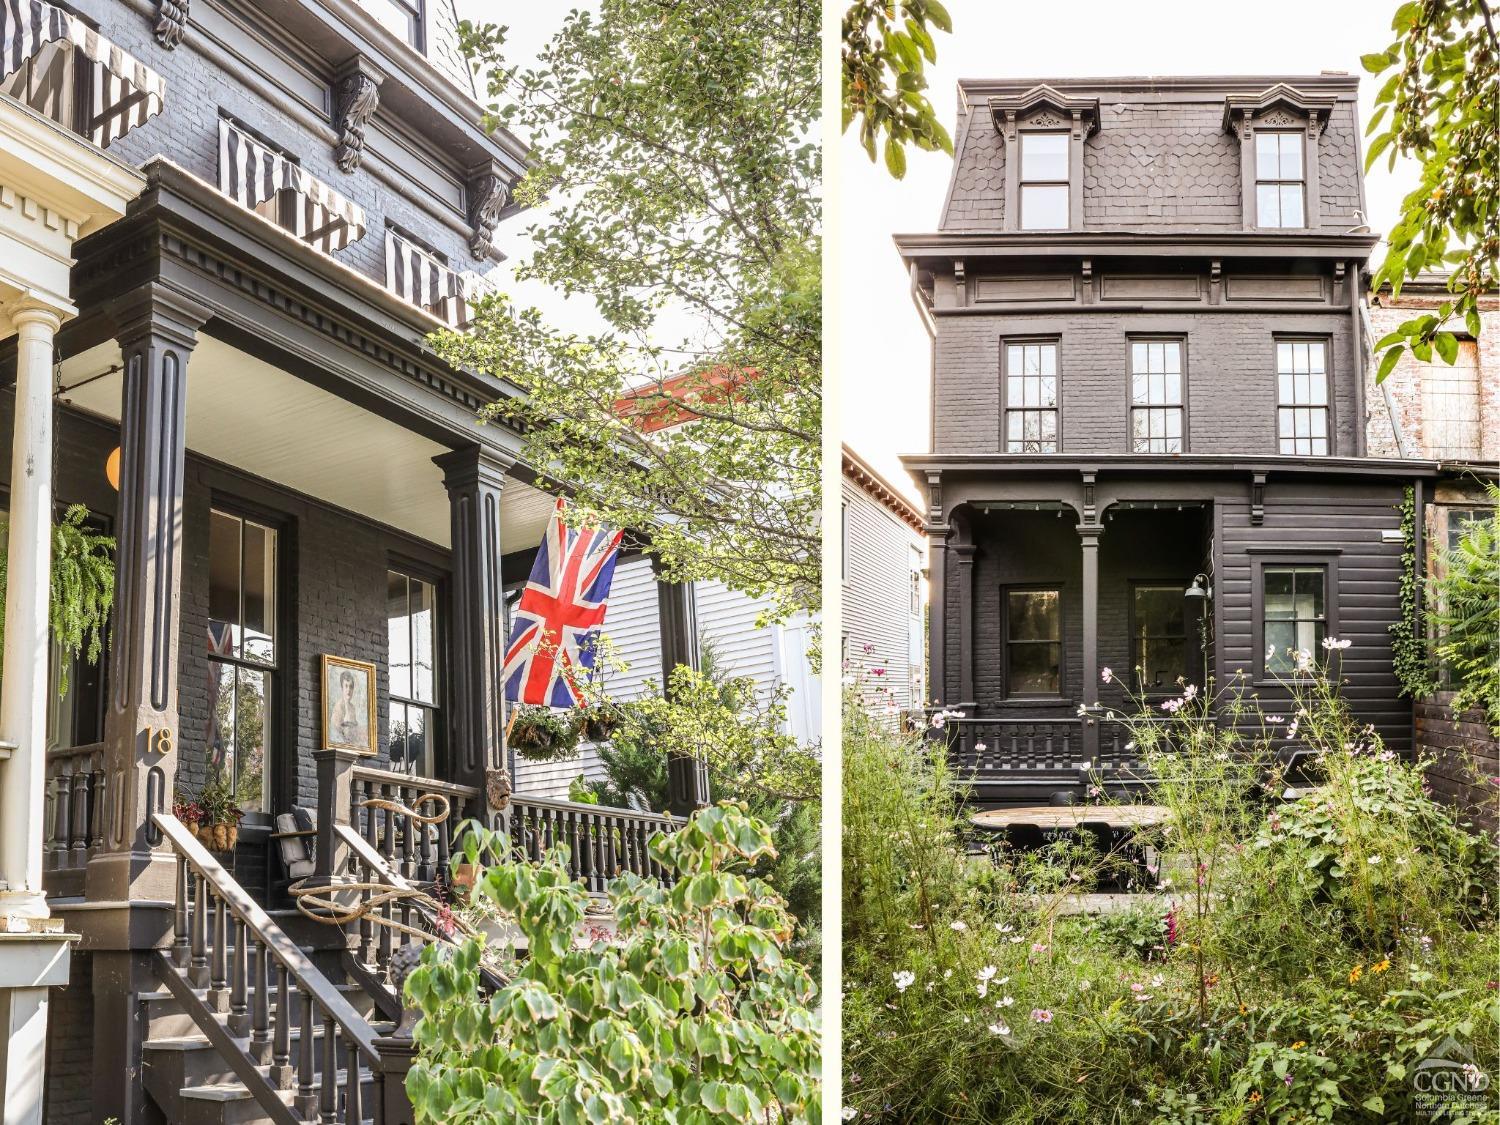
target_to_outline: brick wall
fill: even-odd
[[[1366,375],[1369,412],[1367,442],[1370,455],[1399,457],[1398,430],[1412,456],[1427,459],[1465,459],[1500,462],[1500,300],[1492,297],[1481,300],[1481,335],[1476,342],[1463,335],[1458,367],[1447,366],[1435,353],[1430,363],[1423,363],[1406,350],[1382,385],[1376,385],[1373,367]],[[1446,297],[1425,287],[1420,291],[1407,290],[1396,300],[1383,293],[1370,308],[1371,325],[1377,341],[1395,330],[1401,323],[1428,312],[1434,312]]]
[[[1219,313],[1146,315],[1097,312],[1040,316],[939,316],[937,322],[933,450],[937,453],[989,453],[1001,451],[1001,339],[1007,335],[1035,332],[1058,336],[1062,453],[1128,453],[1129,333],[1155,332],[1185,337],[1188,452],[1276,454],[1275,335],[1293,333],[1330,337],[1336,454],[1354,454],[1354,378],[1347,311],[1313,314]]]
[[[126,0],[78,0],[78,9],[97,22],[116,44],[162,75],[168,85],[164,111],[111,145],[108,153],[138,166],[161,154],[209,183],[218,184],[218,124],[221,111],[247,124],[297,157],[303,167],[362,208],[368,217],[365,236],[332,257],[384,285],[385,275],[384,229],[387,221],[397,223],[444,253],[456,269],[489,268],[473,261],[467,248],[462,195],[457,184],[443,184],[441,174],[394,149],[393,143],[374,139],[413,180],[409,186],[395,187],[363,165],[352,174],[342,173],[335,164],[329,77],[302,70],[278,97],[296,97],[310,88],[322,99],[322,104],[299,103],[318,123],[315,129],[249,83],[259,83],[268,91],[277,82],[244,67],[229,72],[211,55],[202,51],[204,33],[192,27],[180,48],[168,52],[154,40],[153,21]],[[445,205],[427,194],[419,186],[425,180],[454,198]],[[380,119],[367,132],[373,137]]]
[[[99,1125],[93,1116],[92,1080],[94,1044],[93,955],[75,950],[70,956],[69,983],[66,988],[52,990],[49,997],[43,1116],[46,1125]]]

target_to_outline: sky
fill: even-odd
[[[1361,70],[1360,55],[1385,49],[1394,38],[1389,29],[1397,0],[1258,0],[1249,8],[1213,0],[1072,0],[1064,4],[992,3],[987,0],[946,0],[955,32],[935,35],[938,60],[929,77],[929,97],[950,131],[955,121],[959,78],[1019,78],[1056,76],[1312,74],[1328,69],[1362,75],[1359,115],[1361,131],[1370,117],[1377,85]],[[838,346],[842,439],[915,500],[921,497],[897,458],[902,454],[928,452],[930,341],[911,301],[906,274],[890,235],[935,231],[952,164],[951,156],[909,150],[906,178],[893,182],[881,164],[870,164],[852,128],[839,144],[839,198],[831,201],[838,230],[829,304]],[[1404,159],[1388,174],[1383,157],[1367,178],[1366,195],[1372,229],[1380,234],[1395,224],[1401,199],[1418,184],[1420,168]]]

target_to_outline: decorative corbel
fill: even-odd
[[[953,264],[953,271],[956,290],[957,303],[962,306],[967,304],[966,281],[965,262],[961,259],[954,259]]]
[[[1087,303],[1092,303],[1094,298],[1093,289],[1093,279],[1094,275],[1092,259],[1088,258],[1082,258],[1080,270],[1082,283],[1082,302]]]
[[[1343,261],[1337,261],[1334,266],[1334,304],[1341,303],[1344,298],[1344,288],[1347,270],[1347,263]]]
[[[1252,474],[1251,497],[1251,514],[1250,521],[1253,526],[1261,526],[1264,522],[1264,499],[1266,479],[1266,472],[1256,472]]]
[[[158,0],[157,9],[157,18],[154,30],[155,38],[164,49],[173,50],[180,44],[187,28],[190,0]]]
[[[365,142],[365,128],[378,107],[380,85],[384,76],[360,56],[354,56],[340,70],[334,84],[334,125],[339,134],[334,153],[336,162],[343,173],[352,173],[360,166]]]
[[[941,472],[931,471],[926,474],[928,489],[928,522],[930,526],[939,526],[943,524],[943,513],[942,478]]]
[[[1097,523],[1096,493],[1096,473],[1092,471],[1084,471],[1082,475],[1083,487],[1083,503],[1084,507],[1082,524],[1093,525]]]
[[[1210,303],[1216,305],[1221,302],[1222,290],[1222,259],[1211,259],[1210,264]]]
[[[493,234],[510,194],[507,182],[497,165],[487,163],[472,171],[467,184],[469,204],[469,219],[472,230],[469,242],[470,252],[476,260],[484,261],[492,257],[494,252]]]

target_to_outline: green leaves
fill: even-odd
[[[945,8],[934,0],[854,0],[846,10],[843,21],[842,60],[843,129],[858,121],[860,143],[873,162],[882,143],[885,166],[892,178],[903,179],[907,166],[905,149],[908,143],[926,151],[953,152],[951,139],[927,97],[925,68],[936,61],[936,47],[929,28],[951,33],[952,20]]]
[[[819,1044],[811,978],[780,951],[789,927],[773,893],[742,872],[768,846],[769,830],[732,804],[702,811],[674,838],[657,838],[652,848],[669,867],[691,873],[669,893],[634,876],[621,877],[608,890],[618,933],[582,949],[575,939],[584,918],[571,905],[589,900],[585,888],[569,880],[556,851],[537,865],[507,862],[491,865],[475,888],[490,903],[510,904],[495,919],[521,929],[532,952],[505,987],[487,996],[481,985],[479,967],[509,952],[475,938],[454,950],[430,945],[406,984],[405,1001],[421,1013],[415,1036],[419,1054],[406,1083],[419,1125],[510,1122],[813,1122],[819,1120]],[[504,837],[474,826],[464,854],[506,854]],[[734,937],[743,951],[733,969],[717,960],[726,937]]]
[[[1367,171],[1382,154],[1393,168],[1398,154],[1416,157],[1422,164],[1420,185],[1404,199],[1402,216],[1388,236],[1386,257],[1371,277],[1372,292],[1387,287],[1398,297],[1403,282],[1429,267],[1452,266],[1446,285],[1454,297],[1439,320],[1402,331],[1404,345],[1420,358],[1428,357],[1439,333],[1451,316],[1461,318],[1471,334],[1478,335],[1477,299],[1500,281],[1500,131],[1500,46],[1486,20],[1483,0],[1435,0],[1401,5],[1391,27],[1401,37],[1385,51],[1362,55],[1362,65],[1374,75],[1391,71],[1375,97],[1377,109],[1366,132],[1374,136],[1365,159]],[[1445,342],[1437,347],[1439,356],[1449,363],[1456,349]],[[1392,363],[1382,362],[1378,380],[1390,373]]]

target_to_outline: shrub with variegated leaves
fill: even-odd
[[[794,923],[771,888],[741,872],[772,850],[769,828],[729,803],[698,812],[681,831],[651,840],[652,856],[677,874],[671,889],[625,872],[608,891],[618,925],[614,939],[580,940],[590,896],[584,886],[569,877],[557,851],[538,864],[499,861],[483,867],[472,895],[518,928],[529,952],[511,981],[492,994],[481,988],[480,967],[493,954],[478,937],[454,949],[430,945],[406,985],[407,1002],[422,1013],[414,1032],[419,1054],[406,1083],[418,1122],[699,1123],[731,1121],[772,1123],[818,1121],[820,1048],[812,978],[802,966],[782,956]],[[503,836],[469,826],[460,862],[476,864],[507,851]]]

